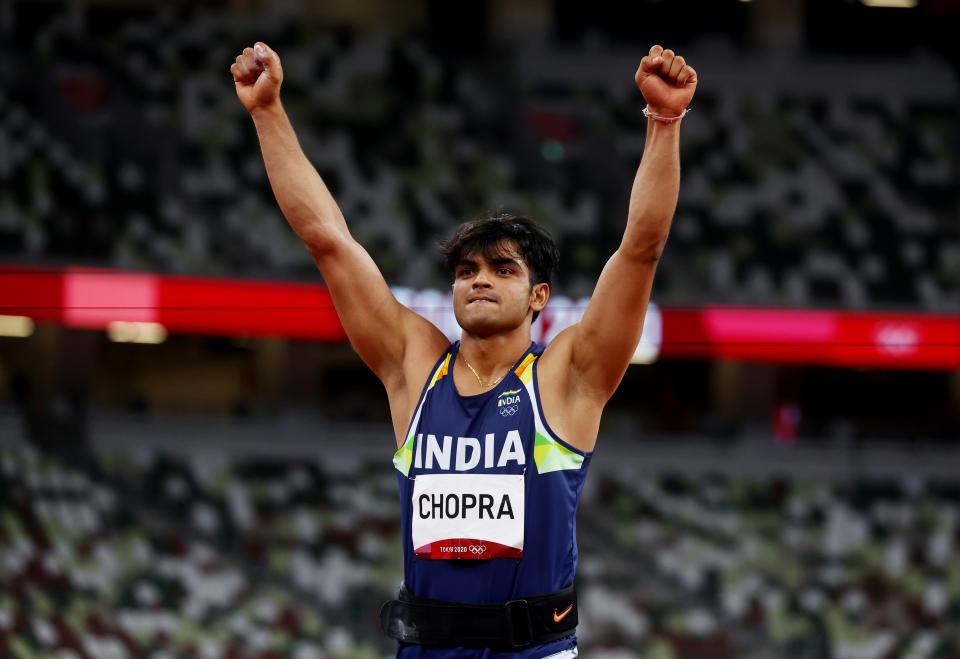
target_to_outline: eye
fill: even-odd
[[[457,277],[460,277],[469,276],[473,273],[471,268],[461,268],[461,269],[457,271]]]
[[[506,267],[503,267],[498,269],[498,273],[502,275],[508,275],[512,274],[512,270],[511,269]]]

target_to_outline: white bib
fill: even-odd
[[[523,554],[524,534],[524,474],[420,474],[415,477],[412,504],[412,540],[417,558],[450,559],[522,558]]]

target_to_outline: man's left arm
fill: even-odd
[[[563,369],[565,387],[557,392],[560,405],[547,405],[558,412],[552,415],[575,446],[591,450],[597,431],[580,425],[599,423],[599,413],[620,382],[640,339],[645,312],[650,298],[654,273],[665,244],[678,199],[680,175],[679,152],[680,120],[670,123],[650,116],[643,155],[632,186],[627,223],[620,246],[605,265],[582,319],[559,335],[551,344],[541,369]],[[642,61],[635,77],[652,114],[662,118],[679,117],[692,99],[697,82],[695,71],[671,51],[655,45]]]

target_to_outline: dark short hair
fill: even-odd
[[[488,261],[512,256],[505,250],[505,241],[512,240],[516,245],[517,251],[528,267],[531,287],[538,283],[550,284],[552,276],[559,263],[559,249],[548,232],[525,216],[513,215],[505,215],[465,222],[459,226],[450,238],[440,242],[440,250],[450,271],[454,272],[457,266],[471,255],[479,254]],[[533,312],[533,322],[537,319],[539,312]]]

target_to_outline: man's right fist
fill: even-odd
[[[263,42],[258,42],[252,47],[246,47],[229,69],[233,76],[238,97],[246,109],[251,113],[258,109],[266,108],[279,103],[279,92],[283,77],[279,55]]]

